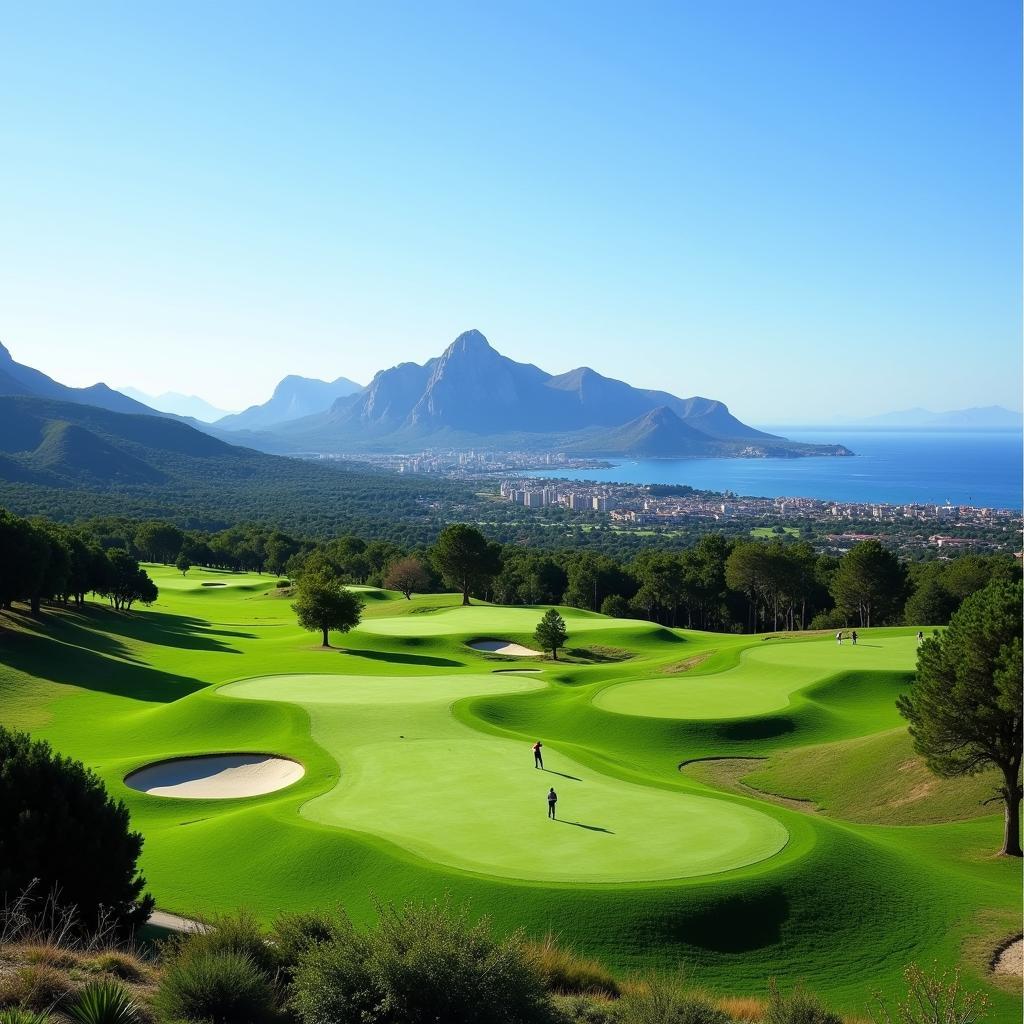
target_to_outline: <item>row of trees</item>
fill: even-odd
[[[42,601],[83,604],[88,592],[105,596],[116,609],[130,609],[135,602],[152,603],[157,597],[157,588],[132,553],[122,548],[104,549],[94,537],[75,529],[46,521],[22,519],[0,509],[0,608],[10,608],[14,600],[29,604],[33,614],[39,615]]]
[[[10,575],[21,581],[16,587],[0,582],[0,600],[43,600],[66,593],[78,601],[90,590],[121,595],[111,599],[129,605],[150,593],[134,559],[176,564],[183,572],[194,566],[272,573],[298,579],[306,569],[324,569],[344,582],[383,586],[406,594],[455,589],[467,604],[472,596],[505,604],[566,604],[612,615],[639,617],[673,626],[728,631],[848,627],[899,623],[944,625],[966,596],[984,587],[992,578],[1019,579],[1020,570],[1012,557],[1004,555],[965,555],[947,562],[905,564],[877,540],[863,542],[841,557],[818,553],[808,541],[731,539],[719,534],[705,534],[693,546],[680,551],[646,548],[627,562],[593,550],[544,551],[516,544],[497,544],[472,525],[452,524],[441,531],[434,545],[407,548],[391,541],[346,535],[319,543],[260,526],[242,525],[214,533],[184,530],[166,522],[107,518],[70,528],[33,520],[29,528],[41,536],[5,556],[0,548],[0,581]],[[115,588],[103,582],[103,556],[116,567],[122,586]],[[64,568],[64,551],[71,560],[71,571]]]

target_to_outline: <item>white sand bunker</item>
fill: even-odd
[[[519,644],[498,640],[477,640],[467,645],[476,650],[504,655],[522,657],[531,657],[542,656],[542,652],[531,649]]]
[[[131,788],[152,795],[191,799],[226,799],[262,795],[282,789],[301,779],[305,768],[296,761],[264,754],[227,754],[183,757],[155,763],[129,773],[123,781]]]
[[[1018,938],[1001,950],[993,965],[993,971],[997,974],[1011,975],[1019,977],[1024,973],[1024,938]]]
[[[517,667],[518,668],[498,669],[491,670],[495,674],[507,674],[511,673],[516,674],[522,674],[539,673],[543,670],[539,668]]]

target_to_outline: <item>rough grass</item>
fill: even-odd
[[[1013,931],[982,927],[984,915],[1009,914],[1020,902],[1020,867],[992,856],[1000,841],[1000,815],[961,818],[962,797],[934,804],[935,824],[862,824],[818,792],[827,814],[803,815],[748,792],[727,792],[676,767],[696,757],[794,757],[816,747],[884,736],[902,726],[893,704],[912,670],[914,628],[863,631],[863,647],[838,649],[827,637],[772,640],[676,630],[564,609],[571,647],[602,646],[631,652],[628,662],[545,664],[531,687],[511,693],[506,676],[492,676],[489,690],[443,704],[445,724],[492,753],[507,745],[526,754],[536,738],[589,773],[672,799],[695,796],[753,809],[782,823],[790,835],[786,849],[760,863],[700,878],[633,884],[581,883],[569,874],[595,862],[586,849],[561,856],[568,878],[546,884],[457,869],[341,820],[332,825],[303,816],[301,808],[354,781],[319,738],[308,708],[285,700],[238,700],[217,691],[220,684],[258,676],[326,673],[441,686],[440,677],[489,675],[492,665],[463,644],[482,634],[529,643],[539,609],[459,606],[457,594],[368,601],[364,626],[340,639],[344,650],[313,650],[318,639],[297,629],[288,601],[264,599],[276,578],[153,568],[162,597],[154,607],[117,615],[97,604],[80,611],[50,611],[38,622],[22,613],[0,615],[0,699],[5,725],[25,727],[97,770],[146,836],[142,867],[162,909],[205,918],[244,904],[265,922],[282,909],[309,910],[343,903],[358,925],[373,920],[372,894],[392,900],[450,892],[507,931],[520,926],[539,941],[552,929],[582,958],[596,957],[617,975],[686,963],[694,983],[729,998],[759,997],[772,973],[789,986],[802,977],[833,1006],[858,1014],[872,991],[897,992],[909,961],[963,963],[966,980],[992,994],[991,1024],[1020,1020],[1020,996],[991,979],[981,948]],[[267,796],[237,801],[179,801],[136,794],[121,784],[126,771],[160,757],[227,749],[278,752],[302,760],[307,773],[297,785]],[[640,682],[704,694],[696,716],[677,704],[661,717],[604,707],[600,697]],[[636,834],[657,838],[673,816],[645,814]],[[504,843],[501,806],[492,801],[484,810],[495,843]],[[423,746],[410,715],[388,741]],[[870,757],[851,756],[853,784],[868,789]],[[382,707],[376,727],[397,725],[394,708]],[[663,670],[693,658],[703,659],[676,677]],[[442,774],[448,762],[439,754],[421,770]],[[370,807],[379,821],[389,821],[388,807]],[[595,831],[592,850],[610,837]]]

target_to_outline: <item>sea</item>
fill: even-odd
[[[698,489],[760,497],[803,497],[852,502],[946,504],[1021,510],[1024,484],[1024,435],[1019,431],[926,431],[804,426],[763,428],[799,442],[842,444],[856,453],[853,457],[808,457],[792,459],[617,459],[611,468],[557,471],[558,477],[601,482],[648,484],[686,484]],[[553,476],[552,471],[535,471],[531,476]]]

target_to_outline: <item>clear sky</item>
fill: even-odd
[[[435,355],[463,329],[479,327],[503,353],[557,373],[582,364],[638,385],[721,398],[746,421],[792,423],[917,406],[1021,405],[1021,11],[1015,1],[674,0],[670,2],[256,3],[4,4],[0,52],[0,336],[16,358],[71,384],[107,383],[196,393],[228,409],[263,400],[285,373],[367,380],[379,368]]]

